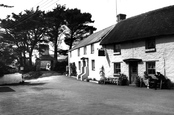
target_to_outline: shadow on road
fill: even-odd
[[[42,85],[47,84],[42,82],[42,83],[27,82],[22,82],[24,83],[18,83],[10,84],[6,84],[0,85],[1,86],[16,86],[29,85],[35,86],[36,85]]]
[[[21,85],[33,85],[31,86],[39,85],[43,85],[47,83],[37,83],[29,82],[25,82]]]
[[[0,85],[0,93],[3,92],[15,92],[15,90],[11,89],[13,88],[7,87],[1,87]]]

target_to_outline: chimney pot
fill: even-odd
[[[117,17],[117,22],[119,22],[125,19],[126,19],[126,15],[124,14],[118,14]]]

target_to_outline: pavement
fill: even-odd
[[[25,84],[21,85],[10,85],[0,86],[0,115],[174,115],[174,89],[170,90],[164,89],[160,90],[149,89],[132,86],[123,86],[98,84],[87,82],[79,81],[73,78],[67,77],[63,75],[57,75],[53,75],[45,76],[45,77],[33,80],[27,80]]]

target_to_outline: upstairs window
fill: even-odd
[[[91,54],[94,54],[94,44],[91,44]]]
[[[120,55],[121,53],[121,45],[119,44],[114,44],[114,54]]]
[[[72,52],[70,50],[70,57],[72,57]]]
[[[84,55],[88,54],[87,53],[87,48],[88,47],[84,46]]]
[[[114,63],[114,74],[119,74],[121,71],[121,63]]]
[[[156,65],[155,66],[155,61],[149,61],[151,62],[146,62],[146,69],[147,73],[152,75],[153,74],[154,75],[156,71],[155,67]]]
[[[80,47],[78,50],[78,56],[80,56]]]
[[[148,39],[147,41],[146,39],[145,46],[146,52],[155,52],[156,50],[156,44],[155,39]]]
[[[95,71],[95,60],[91,60],[92,70]]]
[[[79,70],[81,71],[81,61],[78,62],[79,66]]]

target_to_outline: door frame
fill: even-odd
[[[132,69],[134,67],[136,67],[136,71],[135,75],[136,73],[138,77],[138,62],[129,62],[129,84],[131,84],[135,83],[135,79],[136,80],[134,77],[134,81],[132,81],[133,77],[132,76],[132,72],[133,74]]]

